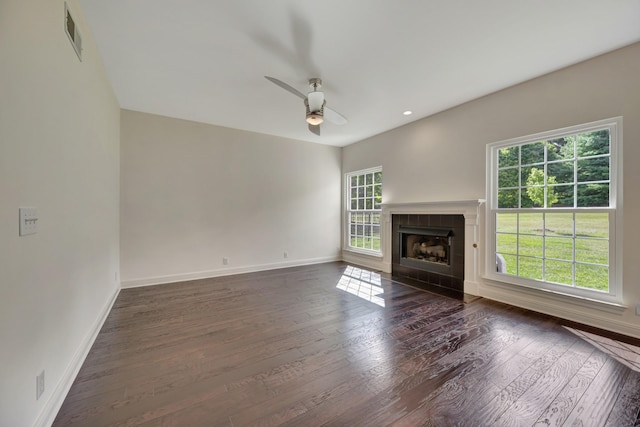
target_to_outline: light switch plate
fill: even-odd
[[[19,209],[19,235],[22,236],[36,233],[37,229],[38,213],[36,208],[24,207]]]

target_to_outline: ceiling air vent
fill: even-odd
[[[82,62],[82,40],[79,31],[73,18],[70,12],[66,2],[64,3],[65,11],[65,30],[78,57]]]

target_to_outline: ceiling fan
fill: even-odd
[[[289,85],[273,77],[263,76],[268,80],[304,100],[306,108],[306,120],[310,131],[316,135],[320,135],[320,125],[325,118],[335,124],[341,125],[347,123],[347,119],[342,115],[334,110],[326,106],[326,100],[323,92],[318,90],[322,87],[322,82],[320,78],[313,78],[309,79],[309,85],[312,90],[306,95]]]

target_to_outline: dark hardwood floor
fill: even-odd
[[[57,417],[54,426],[111,426],[320,426],[531,426],[535,425],[640,426],[640,373],[627,367],[563,327],[557,319],[480,298],[465,302],[400,285],[369,271],[339,262],[126,290],[122,290]]]

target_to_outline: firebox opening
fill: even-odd
[[[448,266],[450,265],[451,256],[452,230],[448,229],[432,228],[414,228],[400,227],[401,240],[401,257],[427,263],[433,263]]]

